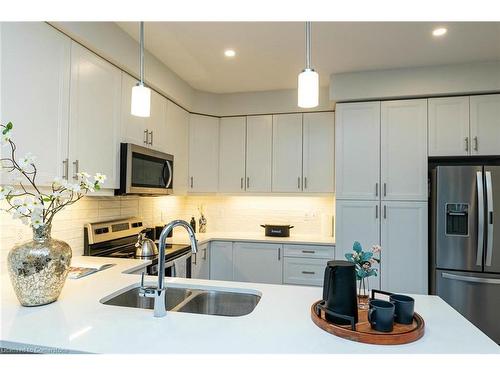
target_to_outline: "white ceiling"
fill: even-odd
[[[285,89],[296,88],[297,73],[304,68],[304,24],[296,22],[147,22],[145,26],[146,48],[160,60],[194,88],[205,91],[220,93]],[[500,23],[458,22],[450,23],[416,22],[319,22],[312,25],[312,65],[319,72],[322,87],[329,84],[329,75],[333,73],[482,61],[500,60]],[[138,41],[138,27],[137,22],[118,22],[119,26]],[[448,28],[448,33],[439,39],[430,34],[434,28],[443,25]],[[226,58],[222,52],[227,48],[234,48],[237,54],[233,59]]]

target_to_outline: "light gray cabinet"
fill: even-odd
[[[210,243],[210,267],[209,265],[210,273],[210,279],[215,280],[232,281],[234,280],[233,273],[233,242],[214,241]]]
[[[210,279],[209,256],[209,245],[210,244],[206,243],[198,246],[198,252],[192,256],[192,278],[197,279]]]
[[[235,281],[262,283],[282,284],[283,254],[283,247],[281,244],[265,243],[258,243],[236,242],[233,245],[233,273]]]

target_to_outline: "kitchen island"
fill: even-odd
[[[71,265],[77,266],[82,262],[93,262],[97,265],[115,262],[115,266],[77,280],[68,279],[58,301],[48,305],[28,308],[20,306],[15,296],[3,264],[1,279],[1,320],[0,347],[11,350],[54,353],[86,352],[91,353],[273,353],[308,353],[313,354],[378,353],[382,354],[415,353],[500,353],[500,347],[437,296],[415,295],[416,309],[426,321],[426,331],[424,337],[417,342],[396,346],[381,346],[351,342],[331,335],[318,328],[310,319],[310,305],[321,297],[322,289],[317,287],[259,284],[187,279],[168,279],[165,285],[244,292],[250,292],[261,296],[260,302],[250,314],[239,317],[230,317],[174,312],[168,312],[164,318],[154,318],[152,310],[105,305],[99,301],[140,284],[140,275],[130,273],[147,265],[148,261],[130,259],[75,257]],[[147,276],[146,285],[154,285],[157,278]]]

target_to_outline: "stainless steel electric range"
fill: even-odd
[[[84,226],[84,255],[89,256],[108,257],[115,258],[144,259],[151,260],[151,265],[147,266],[147,275],[158,275],[158,255],[147,257],[137,257],[135,245],[139,235],[142,231],[147,230],[146,235],[158,245],[158,240],[159,234],[154,233],[159,229],[145,227],[142,219],[136,217],[102,222],[89,223]],[[191,278],[191,246],[186,244],[175,244],[167,243],[166,247],[165,266],[165,276]]]

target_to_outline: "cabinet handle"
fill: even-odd
[[[298,180],[298,188],[300,191],[300,185],[301,179],[299,175]]]
[[[207,259],[207,250],[205,247],[203,250],[203,255],[202,259],[205,260]]]
[[[314,254],[316,252],[313,250],[302,250],[302,253],[310,254]]]
[[[476,135],[474,138],[474,151],[478,151],[478,138]]]
[[[190,180],[190,188],[193,188],[193,178],[191,175]]]
[[[246,180],[246,184],[247,190],[249,187],[249,180],[250,180],[248,176]]]
[[[376,182],[375,187],[375,196],[378,197],[378,189],[379,191],[378,187],[379,188],[378,184],[379,186],[378,182]]]
[[[194,254],[193,264],[196,265],[197,263],[197,253]]]
[[[68,179],[69,171],[69,159],[67,158],[62,162],[63,164],[63,179],[67,180]]]
[[[383,216],[384,220],[385,219],[387,218],[387,214],[386,205],[384,205]]]
[[[240,182],[240,188],[242,191],[244,187],[243,184],[243,177],[241,177]]]
[[[307,177],[304,177],[304,189],[307,189]]]
[[[143,143],[147,145],[148,143],[149,134],[147,129],[145,129],[143,133],[144,133],[143,136]]]
[[[384,196],[384,198],[387,194],[387,184],[384,182],[383,186]]]
[[[153,143],[153,131],[151,131],[150,133],[149,131],[150,137],[149,145],[151,145],[152,147]]]
[[[378,219],[378,205],[376,205],[375,214],[375,218]]]
[[[73,162],[74,168],[74,172],[73,179],[77,180],[78,179],[79,165],[79,161],[78,159]]]
[[[281,248],[278,248],[278,261],[282,260],[281,259]]]
[[[313,275],[316,273],[312,271],[302,271],[302,274]]]
[[[469,151],[469,137],[465,137],[465,151]]]

